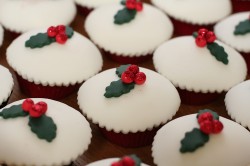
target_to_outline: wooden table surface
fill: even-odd
[[[102,159],[106,158],[115,157],[120,157],[129,154],[135,154],[139,156],[144,163],[154,166],[153,159],[151,155],[151,146],[149,146],[138,148],[124,148],[111,143],[104,138],[99,131],[95,125],[91,124],[93,137],[92,138],[91,143],[87,151],[78,158],[74,163],[74,165],[83,166],[91,162]],[[192,106],[181,104],[178,113],[172,118],[174,119],[181,116],[193,113],[197,113],[198,110],[206,108],[212,109],[217,112],[224,117],[229,118],[226,112],[224,101],[224,94],[219,99],[212,103],[207,105],[197,106]],[[15,80],[13,93],[10,98],[9,103],[13,102],[17,100],[23,99],[28,97],[20,91],[16,78],[13,71],[8,64],[6,60],[6,49],[13,40],[14,39],[9,33],[5,31],[3,44],[0,48],[0,64],[10,69],[13,75],[14,80]],[[86,36],[86,34],[83,27],[85,18],[84,16],[78,13],[75,18],[71,25],[74,30]],[[77,93],[75,93],[59,101],[64,103],[78,110],[80,110],[77,104]],[[104,61],[103,70],[119,66],[120,64],[112,61],[103,56]],[[144,62],[139,64],[139,66],[144,67],[155,70],[153,66],[152,60],[148,60],[150,61]],[[149,2],[149,0],[144,0],[144,2]]]

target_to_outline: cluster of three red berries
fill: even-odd
[[[130,157],[128,156],[123,157],[121,160],[120,160],[111,164],[111,166],[135,166],[136,165],[134,160]]]
[[[142,11],[143,7],[143,3],[135,0],[127,0],[126,3],[126,8],[131,9],[133,9],[137,11]]]
[[[145,73],[139,71],[139,67],[136,65],[131,65],[122,73],[121,78],[122,82],[126,83],[130,83],[134,82],[134,83],[139,85],[144,84],[146,80],[146,76]]]
[[[217,134],[221,132],[223,128],[223,124],[218,120],[214,119],[213,115],[209,112],[207,112],[200,114],[198,117],[198,122],[200,126],[200,129],[203,133],[208,134]]]
[[[47,110],[47,104],[45,102],[41,101],[35,104],[33,100],[28,98],[29,99],[25,99],[22,104],[22,107],[23,111],[28,112],[31,117],[36,118],[37,118],[43,115]]]
[[[62,44],[63,44],[67,41],[68,37],[66,33],[66,27],[63,25],[57,25],[59,26],[54,27],[56,26],[50,26],[47,30],[47,35],[52,38],[55,38],[57,43]]]
[[[205,47],[207,44],[208,43],[213,43],[216,39],[216,34],[215,36],[214,32],[206,30],[208,29],[203,28],[198,31],[198,35],[195,40],[197,46],[201,47]]]

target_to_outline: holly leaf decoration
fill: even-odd
[[[121,3],[122,5],[126,5],[126,0],[122,0]]]
[[[49,142],[51,142],[56,136],[56,132],[57,128],[52,118],[45,115],[45,114],[38,118],[33,118],[31,117],[30,116],[28,125],[31,127],[31,131],[35,133],[40,139],[44,139]]]
[[[126,7],[118,11],[116,15],[114,17],[114,23],[117,24],[121,25],[122,24],[127,23],[134,19],[137,12],[135,9],[127,9]]]
[[[116,68],[116,74],[119,76],[117,77],[121,77],[121,76],[124,71],[126,71],[126,69],[131,65],[129,64],[125,65],[121,65],[121,66]]]
[[[180,152],[184,153],[188,152],[192,152],[196,150],[198,148],[202,146],[207,142],[209,141],[209,135],[206,134],[202,132],[197,128],[195,128],[191,131],[186,133],[184,138],[181,141],[181,145]]]
[[[209,43],[208,42],[207,47],[212,55],[216,57],[215,58],[219,61],[220,61],[225,64],[228,64],[229,60],[228,62],[228,55],[225,51],[223,47],[219,45],[215,42],[211,43]]]
[[[140,158],[139,158],[134,154],[128,156],[130,157],[134,160],[135,164],[134,166],[141,166],[141,162]]]
[[[4,119],[13,118],[20,117],[24,117],[28,115],[28,112],[23,111],[21,103],[20,105],[14,105],[8,108],[3,109],[0,113],[0,116],[4,117],[2,118]]]
[[[105,89],[106,91],[104,95],[106,98],[117,97],[118,97],[124,94],[129,93],[133,88],[134,90],[135,83],[131,83],[129,84],[123,83],[121,79],[120,79],[117,81],[110,82],[112,83]]]
[[[250,20],[248,19],[243,21],[242,21],[235,27],[234,34],[237,35],[244,35],[248,33],[250,33]]]
[[[213,116],[213,119],[219,120],[219,115],[215,112],[209,109],[202,109],[204,110],[199,110],[198,115],[197,113],[197,118],[202,114],[206,112],[210,112]]]
[[[34,48],[41,48],[47,45],[49,45],[54,42],[56,42],[56,39],[54,37],[50,37],[46,34],[48,33],[38,33],[38,34],[31,36],[25,43],[25,47],[28,47],[33,49]],[[70,38],[73,36],[74,32],[72,28],[67,26],[66,25],[66,29],[65,32],[69,39]]]

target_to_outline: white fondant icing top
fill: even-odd
[[[232,48],[216,40],[215,42],[224,47],[225,51],[228,55],[228,64],[226,65],[216,59],[205,46],[202,48],[197,46],[195,42],[195,38],[191,36],[184,36],[182,37],[178,37],[168,41],[158,47],[153,56],[153,62],[156,70],[167,78],[177,87],[191,91],[200,92],[220,92],[229,90],[233,86],[240,82],[244,81],[246,77],[247,73],[247,69],[246,64],[244,60],[240,54]]]
[[[0,67],[0,86],[1,84],[0,89],[0,105],[7,100],[10,95],[13,88],[14,82],[11,74],[9,70],[3,66],[1,64]]]
[[[235,120],[239,123],[246,127],[250,128],[250,104],[249,100],[250,96],[250,80],[248,80],[238,84],[230,89],[227,93],[225,97],[225,103],[228,113],[231,117],[231,118]]]
[[[80,108],[86,116],[101,127],[104,127],[108,130],[113,130],[116,132],[123,132],[123,133],[143,131],[147,129],[151,129],[155,126],[165,123],[173,117],[179,108],[180,104],[180,98],[178,93],[174,86],[166,78],[151,70],[143,68],[139,69],[146,74],[147,80],[143,85],[136,85],[130,92],[119,97],[106,98],[104,95],[106,87],[110,85],[111,82],[119,80],[119,77],[115,73],[115,69],[111,69],[104,71],[85,81],[78,91],[78,104]]]
[[[242,35],[234,35],[234,31],[236,26],[237,25],[242,21],[244,21],[248,19],[250,14],[250,12],[240,12],[242,13],[237,13],[232,15],[225,19],[217,23],[214,27],[214,31],[218,39],[229,45],[237,50],[241,52],[250,53],[250,33],[249,33]]]
[[[229,0],[151,0],[152,3],[164,11],[170,16],[178,20],[183,21],[189,23],[203,25],[209,24],[213,24],[232,13],[232,8],[231,1]]]
[[[0,161],[9,165],[67,165],[74,160],[85,151],[87,150],[89,144],[90,144],[92,135],[90,126],[88,122],[83,115],[81,115],[78,111],[67,105],[57,101],[47,99],[39,98],[33,98],[32,100],[36,103],[40,101],[43,101],[47,103],[48,107],[46,115],[52,118],[57,127],[57,131],[56,136],[50,143],[45,140],[39,139],[31,130],[28,124],[29,117],[20,117],[8,119],[4,119],[0,118],[0,130],[1,134],[0,141],[0,151],[2,152],[0,156]],[[13,105],[21,104],[23,100],[20,100],[10,104],[3,108],[7,108]]]
[[[159,166],[212,166],[247,166],[250,164],[250,160],[249,156],[250,152],[250,134],[248,130],[236,123],[228,119],[222,117],[221,116],[219,120],[223,123],[224,127],[221,133],[217,134],[209,134],[209,141],[203,146],[197,149],[193,152],[181,153],[179,150],[181,146],[180,142],[184,137],[185,133],[193,130],[193,128],[199,128],[197,121],[196,114],[192,114],[178,118],[168,123],[159,130],[154,138],[152,149],[152,155],[154,159],[154,163]]]
[[[107,158],[109,159],[105,159],[94,162],[86,165],[87,166],[111,166],[112,163],[120,160],[120,158]],[[140,166],[150,166],[148,165],[143,163],[142,162]]]
[[[75,0],[76,4],[81,5],[79,6],[84,6],[91,9],[92,8],[101,7],[99,6],[105,5],[111,3],[119,3],[122,1],[118,0]]]
[[[76,32],[74,34],[65,44],[59,44],[55,42],[41,48],[36,48],[32,49],[25,46],[25,41],[27,41],[31,36],[41,32],[43,33],[46,32],[46,29],[41,29],[28,32],[20,36],[13,41],[7,49],[6,54],[8,62],[13,69],[26,80],[32,81],[38,84],[49,85],[51,86],[56,85],[60,86],[65,85],[66,86],[70,84],[80,83],[85,80],[97,73],[101,70],[103,61],[100,51],[97,48],[91,41],[82,35]]]
[[[118,11],[125,7],[120,4],[115,4],[105,5],[97,8],[88,15],[85,21],[85,29],[91,39],[100,47],[109,52],[124,56],[140,56],[145,55],[151,53],[162,43],[167,40],[172,36],[173,32],[173,26],[169,19],[163,12],[152,6],[144,3],[142,12],[137,12],[135,17],[131,22],[120,25],[114,23],[114,17]]]
[[[76,14],[76,7],[73,0],[2,0],[0,4],[0,22],[5,28],[18,33],[23,33],[35,29],[44,27],[48,27],[52,25],[60,25],[58,24],[68,25],[72,22]]]
[[[2,45],[4,36],[4,31],[2,26],[0,24],[0,47]]]

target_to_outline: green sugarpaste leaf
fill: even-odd
[[[191,131],[186,133],[184,138],[181,141],[181,145],[180,152],[184,153],[188,152],[192,152],[196,150],[198,148],[202,146],[207,142],[209,141],[209,135],[206,134],[202,132],[197,128],[195,128]]]
[[[127,9],[126,7],[118,11],[116,15],[114,17],[114,23],[117,24],[121,25],[122,24],[127,23],[134,19],[137,12],[135,9]]]
[[[128,84],[124,83],[123,83],[121,79],[120,79],[117,81],[110,82],[112,83],[105,89],[106,91],[104,95],[106,98],[117,97],[118,97],[124,94],[128,93],[134,88],[135,84],[133,83]]]
[[[48,140],[46,141],[51,142],[56,136],[56,132],[57,128],[52,118],[47,116],[45,114],[38,118],[34,118],[30,117],[29,119],[29,123],[28,124],[31,128],[32,132],[33,132],[39,137],[37,138]]]
[[[243,21],[242,21],[235,27],[234,34],[237,35],[244,35],[248,33],[250,33],[250,20],[248,19]]]
[[[35,35],[30,37],[29,40],[28,39],[25,43],[25,47],[36,48],[40,48],[50,44],[56,41],[55,38],[52,38],[48,37],[47,33],[39,33]]]
[[[228,64],[228,55],[225,51],[223,47],[219,45],[215,42],[211,43],[209,43],[208,42],[207,47],[212,55],[216,57],[215,58],[219,61],[220,61],[225,64]]]
[[[198,36],[198,32],[193,32],[192,36],[195,38]]]
[[[135,166],[141,166],[141,162],[140,158],[139,158],[134,154],[128,156],[131,157],[135,162]]]
[[[119,76],[117,77],[121,77],[122,74],[125,70],[126,72],[126,69],[131,65],[129,64],[125,65],[121,65],[120,67],[116,68],[116,74]]]
[[[66,26],[66,36],[67,34],[68,38],[71,38],[73,36],[74,32],[74,30],[70,27]]]
[[[122,0],[121,3],[122,5],[126,5],[126,0]]]
[[[20,105],[14,105],[8,108],[3,109],[0,113],[0,117],[1,115],[4,119],[13,118],[20,117],[24,117],[28,115],[28,112],[23,111],[21,103]]]
[[[215,112],[209,109],[202,109],[204,110],[199,110],[198,115],[197,113],[197,118],[198,118],[200,114],[207,112],[209,112],[213,115],[213,119],[219,120],[219,115]]]

